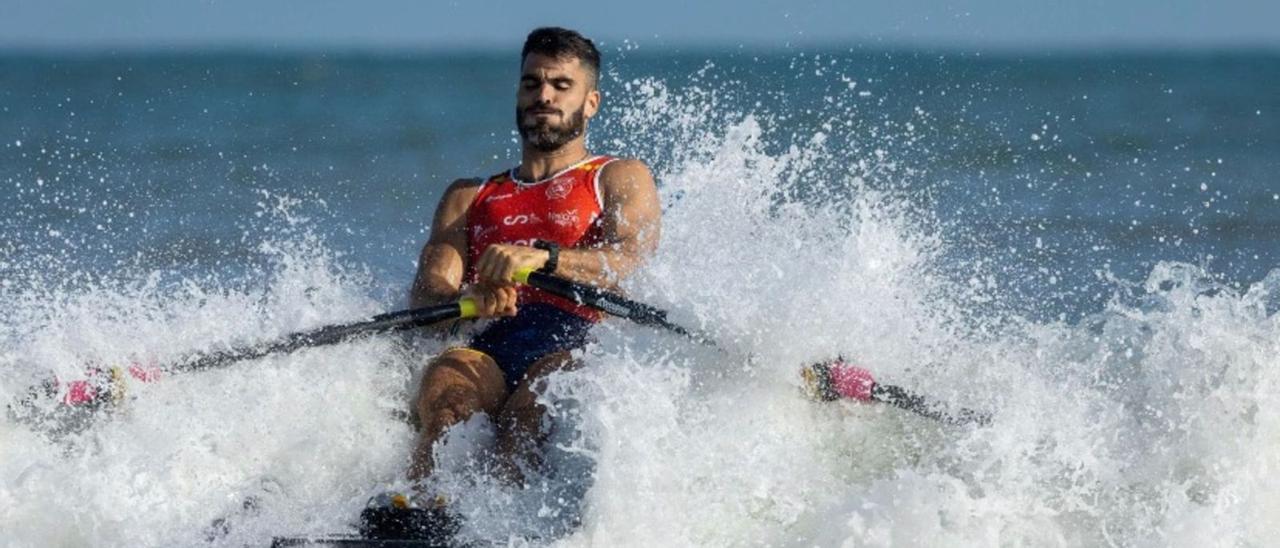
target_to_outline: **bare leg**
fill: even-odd
[[[450,349],[431,362],[422,378],[415,406],[421,422],[419,438],[408,474],[410,479],[417,480],[428,477],[434,469],[432,450],[434,444],[450,427],[467,419],[477,412],[484,412],[493,417],[497,416],[507,398],[507,390],[502,371],[491,358],[482,353],[466,349]]]
[[[499,472],[504,479],[514,484],[523,483],[523,476],[517,463],[521,460],[537,464],[537,450],[545,440],[547,434],[539,430],[546,408],[536,401],[542,389],[541,381],[552,372],[575,369],[581,366],[581,362],[571,359],[568,351],[551,354],[534,363],[529,369],[525,378],[506,401],[498,415],[496,444]]]

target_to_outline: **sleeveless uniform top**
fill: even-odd
[[[544,179],[530,182],[516,178],[517,168],[491,177],[480,186],[467,212],[468,255],[466,280],[473,284],[476,280],[475,263],[491,244],[508,244],[530,246],[537,239],[555,242],[563,249],[589,247],[602,241],[601,216],[604,208],[599,186],[599,175],[602,168],[614,159],[607,156],[594,156]],[[528,286],[520,286],[517,291],[519,304],[546,303],[591,321],[599,321],[601,314],[593,309]]]

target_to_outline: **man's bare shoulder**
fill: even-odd
[[[605,165],[602,169],[602,177],[612,176],[615,177],[622,176],[622,177],[639,175],[642,174],[651,178],[649,167],[641,160],[636,158],[616,158]]]
[[[647,165],[641,160],[633,158],[618,158],[606,164],[601,170],[600,179],[601,184],[607,187],[632,188],[637,185],[644,186],[654,186],[653,177]]]
[[[479,178],[460,178],[453,181],[447,188],[441,198],[442,204],[450,204],[456,207],[468,205],[479,189],[483,184],[484,180]]]
[[[446,188],[446,193],[451,193],[461,191],[474,191],[482,185],[484,181],[482,178],[462,178],[456,179]]]
[[[466,214],[484,180],[473,178],[454,180],[442,194],[438,203],[433,224],[436,228],[436,233],[445,234],[445,227],[460,226],[458,222],[465,222]]]

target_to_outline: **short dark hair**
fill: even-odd
[[[523,64],[529,54],[534,53],[555,58],[575,58],[579,60],[591,75],[592,86],[598,85],[601,58],[599,52],[592,41],[575,31],[558,27],[541,27],[533,30],[527,37],[522,50],[521,63]]]

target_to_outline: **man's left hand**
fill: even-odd
[[[484,251],[477,262],[476,269],[479,282],[497,285],[514,285],[513,277],[517,270],[524,268],[538,269],[544,266],[551,256],[548,251],[527,246],[504,244],[492,244]]]

